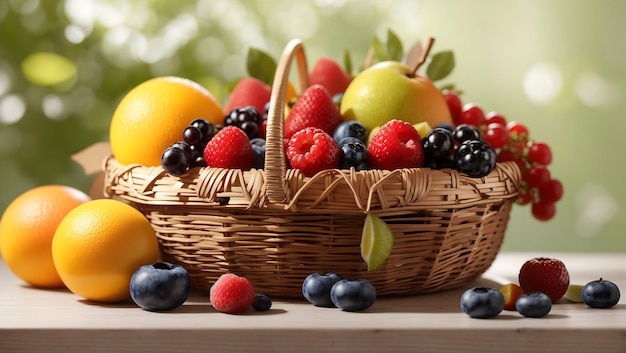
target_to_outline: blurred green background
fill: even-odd
[[[323,54],[341,61],[345,50],[351,51],[355,63],[362,63],[374,36],[384,39],[389,28],[396,33],[406,47],[431,35],[437,39],[434,51],[453,49],[457,66],[447,81],[464,91],[463,102],[477,102],[487,111],[499,111],[509,119],[525,122],[534,138],[549,142],[553,152],[552,175],[564,182],[565,196],[558,204],[558,214],[550,223],[533,220],[529,207],[515,206],[503,250],[550,251],[626,251],[625,224],[622,205],[626,192],[621,182],[626,168],[620,157],[626,87],[626,2],[618,0],[476,0],[384,1],[312,0],[302,1],[280,0],[250,1],[226,0],[4,0],[0,2],[0,212],[19,194],[37,185],[59,183],[87,190],[93,179],[69,159],[71,155],[98,141],[107,141],[109,121],[118,101],[128,90],[150,77],[168,75],[187,77],[203,84],[224,102],[227,83],[246,74],[244,61],[249,47],[257,47],[277,57],[288,39],[303,38],[310,64]]]

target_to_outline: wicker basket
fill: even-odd
[[[120,165],[112,156],[105,160],[105,195],[129,203],[147,216],[156,231],[164,260],[183,265],[190,272],[194,289],[206,290],[221,273],[231,272],[247,277],[259,292],[278,297],[300,297],[302,280],[312,272],[334,272],[350,278],[365,278],[373,283],[379,295],[406,295],[430,292],[459,287],[473,280],[488,268],[499,251],[520,181],[520,170],[514,163],[498,163],[494,171],[484,178],[471,178],[452,169],[434,170],[423,168],[392,170],[327,170],[307,178],[299,171],[286,168],[283,143],[284,99],[291,62],[296,59],[301,87],[307,86],[307,68],[302,44],[294,39],[287,46],[279,59],[269,110],[265,170],[244,171],[214,168],[195,168],[178,177],[171,176],[160,167],[147,167],[139,165]],[[395,243],[391,254],[384,265],[370,272],[360,255],[360,239],[366,213],[373,213],[385,220],[394,233]]]

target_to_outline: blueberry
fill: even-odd
[[[552,301],[549,296],[541,292],[536,291],[532,291],[524,294],[519,297],[516,302],[515,305],[516,310],[522,315],[526,317],[539,318],[546,316],[551,310],[552,306]]]
[[[353,142],[349,142],[339,145],[340,156],[339,161],[340,159],[339,169],[349,169],[352,167],[354,167],[356,171],[368,169],[367,159],[368,159],[367,149],[365,145],[361,142],[357,142]],[[342,141],[348,139],[349,137],[342,139]]]
[[[584,303],[590,307],[595,308],[608,308],[618,304],[620,297],[620,292],[618,287],[613,282],[606,280],[601,279],[589,282],[582,288],[582,298]]]
[[[253,152],[254,153],[253,158],[253,168],[258,169],[264,169],[265,158],[266,146],[266,140],[261,138],[254,138],[250,140]]]
[[[471,177],[477,178],[485,176],[491,172],[495,168],[497,160],[497,155],[494,149],[486,142],[475,140],[467,140],[457,147],[454,157],[457,169],[462,172],[467,174]]]
[[[330,273],[325,275],[318,273],[312,273],[305,278],[302,285],[302,293],[306,300],[316,306],[325,307],[333,307],[335,306],[332,301],[330,295],[331,289],[335,283],[336,283],[344,278],[339,275]]]
[[[454,129],[453,134],[456,143],[460,144],[465,141],[472,140],[481,140],[481,134],[479,129],[475,126],[467,124],[460,124]]]
[[[356,142],[363,143],[363,141],[355,137],[348,136],[343,138],[337,142],[338,146],[348,143]]]
[[[330,296],[333,304],[342,310],[351,312],[364,310],[372,306],[376,300],[376,289],[369,281],[362,279],[351,280],[343,279],[333,285],[330,292]]]
[[[358,139],[363,142],[367,141],[368,136],[368,132],[364,125],[357,121],[352,120],[348,120],[343,122],[336,127],[333,133],[333,138],[336,142],[340,142],[343,138],[350,137],[354,137]]]
[[[149,311],[167,311],[172,310],[182,305],[187,299],[190,293],[191,287],[191,282],[189,274],[182,266],[165,262],[158,262],[150,265],[145,265],[136,270],[131,278],[130,285],[130,294],[133,301],[142,308]]]
[[[503,294],[499,291],[497,289],[485,287],[475,287],[465,291],[462,295],[460,301],[461,309],[468,315],[473,318],[489,318],[497,316],[503,309],[505,300]]]
[[[451,132],[452,132],[455,130],[455,126],[453,124],[449,123],[441,123],[437,125],[433,128],[442,128],[447,130]]]
[[[253,304],[253,309],[257,311],[268,311],[271,309],[272,303],[271,299],[265,295],[257,293],[256,295],[255,293],[255,298]]]

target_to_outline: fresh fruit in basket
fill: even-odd
[[[234,109],[249,106],[255,107],[258,111],[262,111],[265,104],[270,100],[271,90],[271,86],[257,78],[253,77],[243,77],[236,85],[231,93],[227,102],[224,108],[225,112],[229,112]]]
[[[189,275],[185,268],[180,265],[166,262],[156,262],[156,263],[144,265],[135,271],[130,281],[130,291],[131,299],[140,307],[149,311],[170,311],[182,305],[187,299],[191,290],[191,280]]]
[[[159,255],[159,246],[153,227],[143,214],[133,207],[120,201],[108,199],[99,199],[86,202],[72,209],[63,219],[56,230],[52,242],[52,255],[55,267],[67,288],[75,294],[89,300],[100,302],[119,302],[130,298],[130,281],[135,271],[143,265],[157,262]]]
[[[318,84],[324,86],[332,97],[338,94],[343,94],[352,80],[351,75],[345,70],[334,60],[328,57],[320,57],[315,63],[309,74],[309,81],[310,85],[314,85]]]
[[[368,146],[368,158],[371,168],[391,170],[405,168],[418,168],[423,166],[424,162],[424,154],[422,148],[421,139],[414,127],[410,123],[400,120],[391,120],[382,126],[373,137]]]
[[[528,260],[524,263],[519,272],[519,283],[521,288],[526,292],[538,291],[547,294],[553,302],[558,301],[566,292],[570,283],[570,279],[568,271],[563,262],[557,259],[541,257]]]
[[[204,118],[214,124],[221,123],[224,117],[224,113],[221,106],[212,94],[199,84],[188,79],[177,77],[158,77],[146,81],[136,86],[126,94],[116,108],[110,124],[110,144],[114,155],[120,163],[126,165],[136,163],[146,166],[161,166],[161,156],[165,149],[173,143],[179,141],[182,132],[195,118]]]
[[[343,122],[343,118],[333,100],[327,89],[320,85],[313,85],[308,87],[296,101],[290,112],[284,125],[284,134],[285,138],[289,138],[302,129],[312,127],[320,129],[332,136],[336,128]]]
[[[51,288],[64,286],[54,265],[52,254],[52,241],[56,229],[66,215],[74,208],[90,200],[90,197],[83,192],[72,187],[60,185],[45,185],[26,191],[13,200],[6,208],[0,220],[0,246],[2,258],[7,266],[16,276],[33,286]]]
[[[287,144],[286,155],[290,165],[294,168],[300,170],[307,176],[312,176],[323,170],[330,169],[334,169],[338,167],[340,158],[338,146],[334,139],[322,129],[313,127],[309,127],[296,132],[289,140]]]
[[[218,132],[207,144],[204,150],[204,159],[208,167],[249,170],[252,167],[254,155],[250,141],[244,131],[237,127],[233,126],[227,126]]]

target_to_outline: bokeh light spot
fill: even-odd
[[[62,98],[57,95],[48,95],[42,99],[42,109],[44,113],[49,119],[54,120],[60,120],[65,117],[65,105]]]
[[[532,66],[527,72],[523,82],[524,90],[528,98],[534,103],[538,105],[547,105],[556,99],[561,92],[562,88],[562,75],[560,69],[555,65],[548,63],[539,63]]]
[[[619,209],[619,204],[613,195],[603,185],[596,183],[590,183],[582,188],[576,196],[576,203],[578,215],[575,222],[575,227],[578,233],[581,237],[588,238],[599,235],[602,229],[605,225],[616,217]]]
[[[23,98],[17,95],[13,94],[6,96],[0,100],[0,123],[7,124],[12,124],[17,122],[22,119],[26,110],[26,105]]]
[[[578,97],[585,106],[592,108],[605,108],[610,107],[616,104],[618,100],[618,96],[617,89],[603,78],[594,73],[588,72],[580,75],[576,81],[576,93]]]
[[[25,58],[22,63],[22,71],[27,80],[36,85],[45,86],[51,86],[63,83],[74,79],[77,72],[75,64],[65,57],[54,53],[44,52],[37,52]]]

